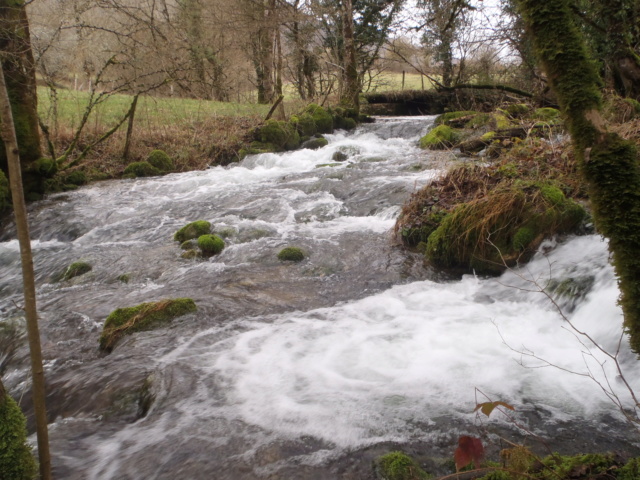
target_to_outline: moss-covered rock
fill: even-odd
[[[219,254],[224,249],[225,245],[224,241],[220,237],[216,235],[206,234],[208,235],[203,235],[198,238],[197,244],[201,251],[204,257],[210,257]]]
[[[169,172],[175,168],[174,162],[168,154],[162,150],[155,149],[148,156],[146,161],[151,165],[159,170],[163,172]]]
[[[61,277],[62,280],[68,280],[85,274],[92,270],[92,266],[86,262],[78,261],[80,262],[75,262],[68,266],[66,270],[63,273]]]
[[[180,256],[181,258],[189,260],[195,259],[201,257],[201,253],[197,250],[195,249],[191,249],[183,252]]]
[[[452,147],[458,140],[458,135],[454,129],[446,125],[438,125],[438,126],[429,131],[426,135],[421,138],[419,144],[422,149],[442,149]]]
[[[63,177],[63,181],[65,185],[72,185],[79,186],[87,184],[87,177],[85,173],[81,170],[75,170],[65,174]]]
[[[312,138],[302,143],[301,148],[306,149],[316,150],[328,145],[328,140],[321,136],[319,137]]]
[[[117,278],[118,281],[122,283],[128,284],[131,278],[131,275],[127,273],[120,275]]]
[[[118,340],[124,336],[136,332],[150,330],[167,323],[176,318],[196,311],[197,307],[191,298],[179,298],[141,304],[133,307],[119,308],[112,312],[105,321],[102,333],[99,340],[100,349],[110,352],[114,347]]]
[[[9,480],[31,480],[37,477],[37,465],[27,442],[26,431],[26,420],[20,408],[14,400],[0,388],[0,434],[0,477]]]
[[[203,220],[197,220],[186,225],[177,231],[174,235],[173,239],[183,244],[185,241],[195,239],[203,235],[210,234],[211,232],[211,223],[207,221]]]
[[[503,110],[508,115],[512,118],[519,118],[527,114],[531,111],[532,107],[530,105],[521,103],[513,103],[515,104],[510,104],[506,106]]]
[[[294,125],[288,122],[273,120],[268,120],[263,126],[259,128],[257,134],[259,141],[265,144],[269,144],[275,146],[277,150],[292,150],[300,146],[300,136]]]
[[[304,260],[305,256],[304,252],[300,248],[296,247],[287,247],[278,252],[277,258],[282,261],[286,261],[299,262]]]
[[[8,210],[11,204],[11,194],[9,186],[9,183],[7,178],[2,170],[0,170],[0,212],[1,214],[4,210]]]
[[[315,135],[318,131],[316,124],[312,115],[308,112],[304,112],[299,115],[293,115],[290,120],[291,124],[295,127],[301,137],[311,137]]]
[[[394,451],[377,458],[374,463],[377,476],[379,480],[425,480],[432,477],[421,468],[417,462],[407,455],[399,451]]]
[[[332,133],[334,128],[333,123],[333,118],[330,113],[320,106],[316,104],[309,104],[305,110],[305,113],[308,113],[312,118],[316,128],[317,132],[322,134],[327,133]]]
[[[549,107],[539,108],[534,110],[531,116],[533,119],[538,121],[552,123],[560,121],[560,111],[557,109]]]
[[[36,173],[42,177],[47,178],[51,178],[57,173],[58,169],[57,162],[53,159],[44,157],[37,160],[33,163],[31,167]]]
[[[124,176],[131,178],[139,177],[143,177],[158,176],[162,174],[161,170],[155,167],[148,162],[143,161],[141,162],[134,162],[128,165],[123,172]]]

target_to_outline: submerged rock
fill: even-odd
[[[286,247],[279,252],[277,256],[279,260],[284,261],[300,262],[305,258],[305,254],[300,248],[296,247]]]
[[[106,318],[99,342],[101,350],[111,352],[119,339],[134,332],[150,330],[167,323],[176,318],[196,311],[197,307],[191,298],[179,298],[141,304],[136,306],[116,309]]]

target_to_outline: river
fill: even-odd
[[[400,448],[415,455],[435,473],[447,473],[459,434],[481,435],[489,447],[500,448],[499,435],[521,442],[526,430],[543,438],[552,449],[566,452],[622,450],[638,455],[640,440],[596,382],[616,392],[624,406],[631,404],[613,364],[571,329],[567,320],[614,353],[623,328],[617,286],[604,239],[596,235],[547,240],[532,262],[499,278],[451,277],[427,267],[419,254],[406,251],[393,237],[394,218],[411,193],[442,173],[455,156],[417,149],[417,142],[434,117],[384,118],[348,134],[336,132],[323,149],[251,156],[235,165],[148,179],[108,181],[50,197],[29,207],[46,373],[54,473],[60,479],[372,479],[371,461],[376,455]],[[176,296],[194,298],[199,310],[163,328],[126,337],[108,356],[97,350],[103,320],[113,309]],[[0,231],[0,322],[21,321],[20,264],[14,228],[10,223]],[[186,223],[200,219],[210,221],[228,242],[222,254],[203,261],[183,259],[172,234]],[[29,411],[28,352],[23,344],[5,374],[4,383]],[[487,397],[516,407],[512,421],[496,413],[489,419],[478,419],[472,409]],[[540,289],[550,281],[584,285],[558,302],[568,318],[564,319]],[[619,358],[627,380],[640,389],[640,369],[624,338]],[[57,274],[78,259],[91,263],[93,271],[69,281],[53,282]],[[302,247],[308,257],[300,263],[283,263],[275,257],[284,246]],[[339,164],[331,159],[338,150],[349,157]],[[128,284],[117,278],[129,274]]]

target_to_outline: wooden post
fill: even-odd
[[[19,153],[11,107],[7,90],[2,63],[0,63],[0,133],[6,149],[10,184],[21,256],[27,330],[30,352],[32,375],[32,387],[40,470],[40,479],[45,480],[51,480],[51,463],[49,449],[48,428],[45,398],[45,383],[36,305],[35,281],[26,207],[23,188]]]

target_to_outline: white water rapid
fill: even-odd
[[[602,389],[613,391],[625,408],[633,405],[614,363],[571,327],[584,332],[607,351],[615,354],[623,327],[616,282],[604,239],[594,235],[547,241],[531,262],[498,278],[449,278],[426,267],[418,254],[407,252],[393,240],[392,230],[399,208],[411,193],[439,174],[452,156],[419,150],[415,144],[434,117],[384,119],[348,135],[336,133],[324,149],[252,156],[235,166],[147,179],[105,182],[32,205],[31,218],[50,400],[52,448],[57,479],[372,479],[371,458],[399,448],[423,455],[442,473],[460,434],[478,435],[475,401],[500,400],[515,406],[514,419],[557,449],[569,452],[626,448],[637,454],[640,440]],[[109,356],[96,349],[102,323],[112,309],[169,297],[194,297],[199,312],[174,321],[170,327],[135,334],[120,342]],[[0,322],[20,320],[19,251],[10,225],[0,232]],[[228,237],[221,255],[205,261],[184,260],[171,236],[182,224],[201,218]],[[29,387],[24,345],[6,372],[6,384],[17,397]],[[618,358],[626,380],[640,394],[640,365],[623,337]],[[520,442],[524,433],[498,413],[483,422],[488,430]],[[54,283],[55,274],[79,258],[93,264],[93,271],[69,282]],[[300,246],[309,256],[298,265],[277,261],[277,252],[286,245]],[[555,298],[566,319],[540,289],[557,284],[569,285],[569,295]],[[331,159],[336,150],[350,157],[337,165]],[[125,272],[132,277],[128,284],[115,280]]]

